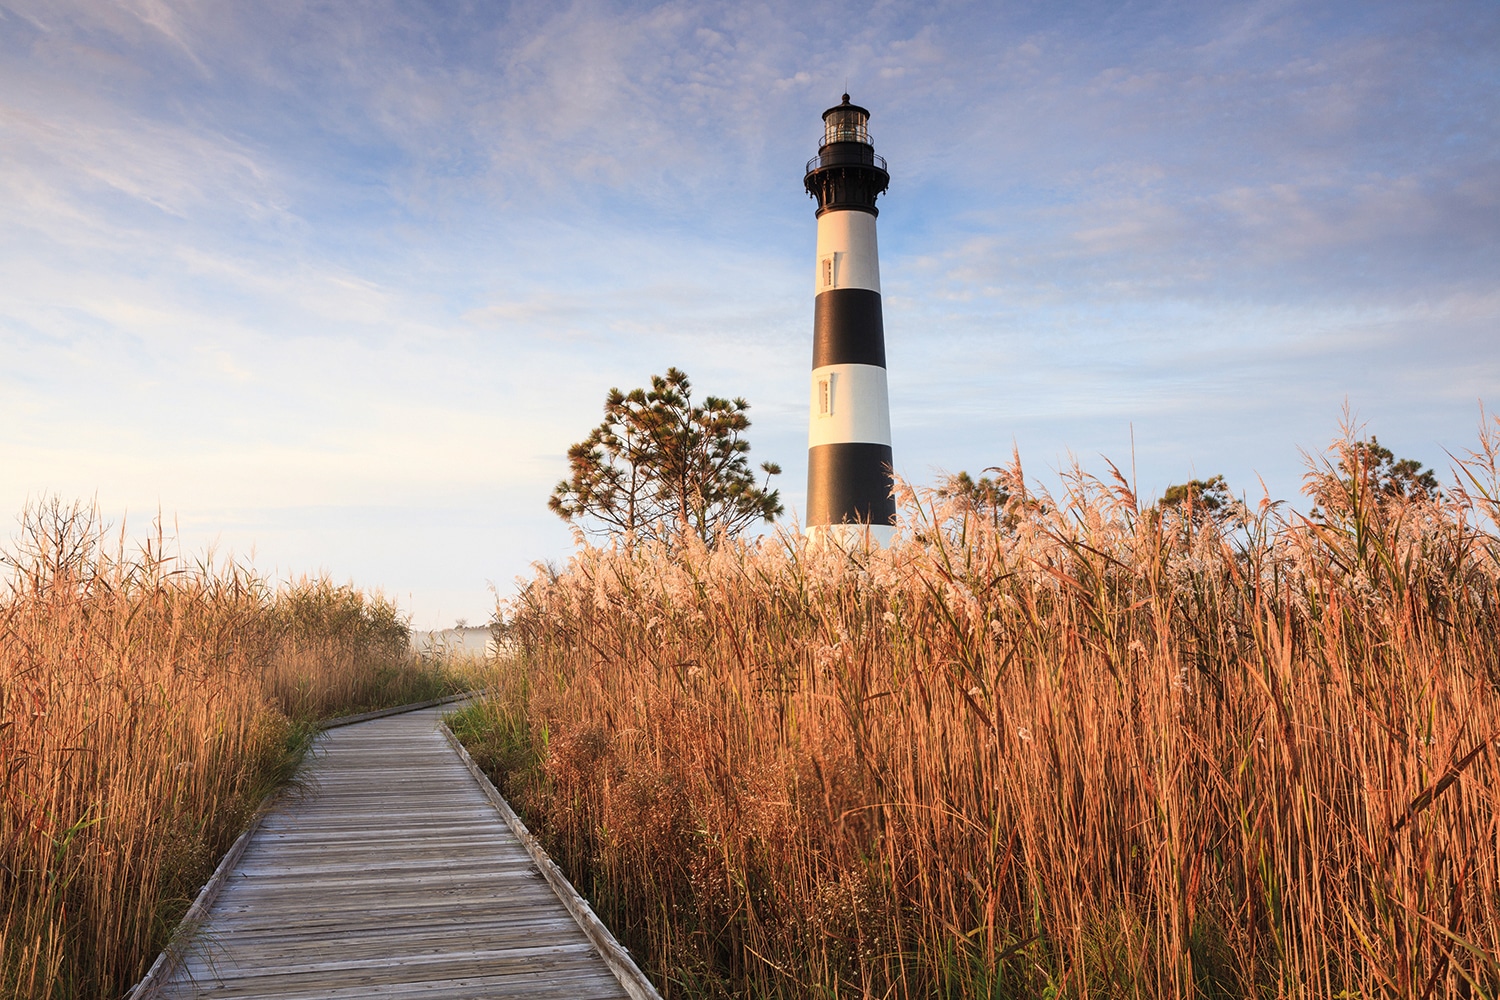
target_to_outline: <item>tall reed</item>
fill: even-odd
[[[0,995],[29,998],[121,996],[145,971],[206,877],[263,795],[288,780],[318,717],[421,698],[454,685],[439,672],[407,663],[405,623],[385,600],[315,579],[275,588],[246,568],[185,560],[166,552],[161,532],[133,552],[122,538],[109,538],[92,509],[49,501],[24,512],[20,537],[3,559],[10,572],[0,596]]]
[[[752,545],[581,549],[564,571],[543,569],[503,611],[504,629],[525,655],[495,701],[463,717],[463,733],[575,880],[671,996],[1120,997],[1483,997],[1500,988],[1500,557],[1497,423],[1459,468],[1460,484],[1432,503],[1381,499],[1345,442],[1352,475],[1323,460],[1307,476],[1322,513],[1312,520],[1270,501],[1230,522],[1142,505],[1123,478],[1073,474],[1056,497],[1026,482],[1018,460],[1002,475],[1010,496],[1002,516],[986,517],[935,496],[905,498],[900,545],[850,554],[788,538]]]

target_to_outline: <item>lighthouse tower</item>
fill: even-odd
[[[807,507],[808,534],[830,538],[842,544],[870,542],[887,545],[894,533],[895,505],[892,492],[892,457],[886,363],[876,235],[876,199],[890,184],[884,159],[875,154],[867,129],[869,112],[843,95],[842,103],[824,112],[825,134],[818,153],[807,165],[804,184],[817,203],[817,239]]]

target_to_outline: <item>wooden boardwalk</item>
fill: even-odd
[[[358,998],[638,998],[655,995],[633,964],[556,872],[546,873],[506,818],[508,807],[474,772],[441,728],[439,707],[332,729],[321,735],[298,777],[305,787],[267,814],[208,891],[213,893],[199,925],[172,959],[166,956],[133,994],[135,1000]]]

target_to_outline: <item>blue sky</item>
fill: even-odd
[[[1295,499],[1304,461],[1337,434],[1343,404],[1395,451],[1439,466],[1474,442],[1480,401],[1500,407],[1500,14],[1494,2],[999,4],[217,3],[0,0],[0,508],[16,513],[38,494],[90,498],[143,531],[160,508],[192,552],[212,545],[280,576],[319,571],[394,595],[422,626],[482,620],[532,560],[565,558],[571,536],[544,506],[569,446],[598,421],[603,394],[679,365],[701,391],[751,400],[753,458],[779,460],[789,509],[803,504],[815,220],[800,175],[820,136],[819,114],[845,89],[872,111],[871,132],[894,177],[879,218],[896,469],[914,483],[1020,456],[1044,481],[1075,456],[1091,469],[1133,464],[1145,495],[1195,475],[1225,474],[1236,490]]]

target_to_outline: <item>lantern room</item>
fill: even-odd
[[[825,132],[823,147],[838,143],[851,142],[871,145],[867,127],[869,116],[868,110],[851,104],[849,95],[845,93],[842,97],[842,103],[824,112]]]

